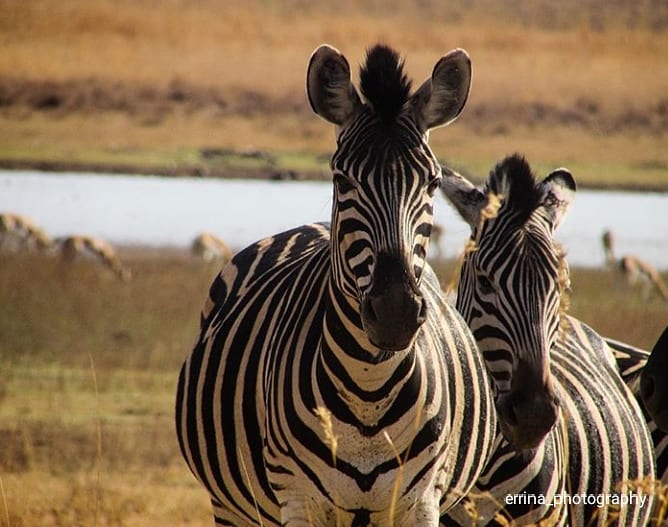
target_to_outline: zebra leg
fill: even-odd
[[[434,498],[433,500],[423,500],[418,503],[413,512],[412,517],[402,524],[407,527],[411,526],[422,527],[439,527],[440,523],[440,512],[438,502],[438,500]],[[390,525],[394,525],[393,521]]]

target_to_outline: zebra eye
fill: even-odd
[[[495,288],[491,281],[485,274],[479,273],[477,276],[480,291],[484,295],[489,295],[495,293]]]
[[[434,177],[429,183],[427,189],[429,196],[433,197],[440,186],[441,182],[441,177]]]
[[[346,177],[340,174],[336,174],[334,177],[334,183],[337,189],[340,194],[346,194],[355,190],[355,187],[351,181]]]

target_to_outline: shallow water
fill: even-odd
[[[117,244],[186,247],[199,232],[208,230],[225,239],[233,248],[240,248],[260,238],[301,224],[329,220],[331,207],[331,184],[327,182],[299,182],[219,180],[90,174],[56,174],[31,171],[0,171],[0,211],[21,213],[30,217],[54,237],[76,233],[101,237]],[[633,253],[663,270],[668,268],[668,194],[588,191],[580,190],[569,214],[557,233],[557,238],[567,248],[570,265],[598,267],[604,259],[600,241],[603,229],[614,230],[618,255]],[[458,255],[468,234],[468,228],[440,195],[435,208],[436,221],[445,228],[442,244],[442,255],[450,257]]]

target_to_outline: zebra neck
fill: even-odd
[[[359,306],[354,304],[344,295],[335,291],[330,285],[329,301],[326,306],[323,327],[323,338],[321,342],[317,367],[317,376],[324,402],[329,406],[333,404],[345,404],[364,424],[369,424],[377,420],[394,402],[398,393],[407,387],[416,371],[416,355],[413,347],[399,352],[386,352],[379,349],[371,343],[363,330],[359,313]]]

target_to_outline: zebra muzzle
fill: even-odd
[[[379,257],[375,267],[373,285],[361,304],[361,316],[364,329],[371,343],[383,350],[396,351],[406,349],[412,342],[418,330],[426,319],[427,306],[424,298],[416,284],[414,278],[398,258],[388,257]]]
[[[498,396],[496,404],[500,428],[505,438],[518,449],[536,448],[555,425],[559,414],[559,402],[550,382],[545,383],[540,381],[526,362],[521,362],[514,371],[511,390]]]

